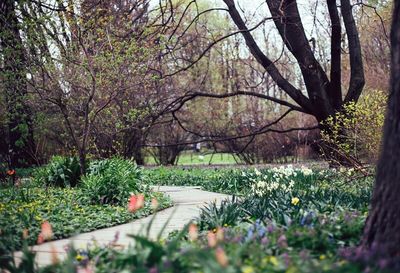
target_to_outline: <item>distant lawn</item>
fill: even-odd
[[[238,164],[235,160],[233,155],[229,153],[217,153],[212,156],[212,153],[195,153],[191,152],[189,153],[182,153],[179,158],[178,161],[178,165],[187,165],[204,164],[206,165],[210,163],[211,165],[228,164]],[[157,164],[152,156],[148,156],[146,159],[146,163],[152,165]]]

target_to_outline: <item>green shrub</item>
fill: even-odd
[[[133,162],[118,158],[111,159],[107,159],[99,161],[95,161],[91,163],[88,169],[88,173],[82,178],[82,198],[86,199],[93,204],[101,204],[126,205],[131,194],[134,193],[142,193],[148,191],[148,189],[141,181],[141,171]]]
[[[327,118],[323,123],[330,129],[322,131],[322,137],[325,142],[332,145],[342,153],[360,160],[376,161],[379,154],[383,126],[387,101],[387,94],[381,91],[372,91],[361,97],[358,103],[351,102],[345,105],[343,111]]]
[[[34,173],[34,181],[40,184],[44,184],[47,186],[62,187],[66,187],[68,186],[73,187],[77,186],[80,181],[80,171],[79,160],[75,157],[70,157],[54,156],[47,165],[38,169]]]

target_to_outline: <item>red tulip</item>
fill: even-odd
[[[44,239],[44,240],[48,240],[52,238],[53,234],[51,224],[47,221],[46,221],[42,223],[41,228],[41,233]]]
[[[131,195],[128,206],[128,211],[133,213],[144,206],[144,196],[143,194],[140,194],[136,195]]]
[[[13,169],[9,169],[11,170],[7,170],[6,174],[10,176],[12,176],[16,174],[16,171]]]

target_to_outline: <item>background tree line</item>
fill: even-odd
[[[252,14],[231,1],[224,1],[226,5],[203,1],[163,1],[157,5],[145,0],[129,1],[96,1],[92,0],[72,1],[6,1],[1,4],[1,68],[0,153],[2,160],[15,167],[44,163],[54,154],[79,155],[82,173],[88,157],[108,157],[116,155],[134,159],[139,164],[144,164],[147,153],[155,156],[159,164],[175,164],[181,151],[191,148],[196,142],[205,142],[211,149],[234,153],[245,163],[271,162],[282,157],[317,153],[321,143],[329,143],[326,155],[334,154],[340,161],[343,150],[346,158],[365,159],[365,154],[357,152],[369,126],[356,126],[363,118],[344,126],[336,118],[335,113],[342,113],[346,103],[358,100],[363,89],[372,96],[381,96],[374,90],[386,90],[389,66],[389,41],[387,36],[391,3],[384,1],[372,4],[328,1],[324,3],[310,1],[309,9],[292,9],[293,5],[277,6],[278,1],[267,1],[261,12]],[[319,133],[321,128],[337,135],[335,139],[326,141]],[[334,116],[333,125],[322,123],[330,116]],[[346,130],[333,131],[332,126],[339,125]],[[380,136],[379,130],[372,126],[374,134]],[[375,109],[383,109],[384,100]]]

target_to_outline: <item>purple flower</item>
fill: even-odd
[[[308,251],[303,249],[303,250],[300,251],[299,256],[302,260],[305,260],[309,258],[309,254]]]
[[[285,263],[285,264],[287,268],[290,264],[291,260],[289,254],[285,252],[285,253],[282,254],[282,257]]]
[[[315,214],[313,211],[311,211],[301,218],[300,223],[301,226],[313,227],[315,225],[312,222],[316,215]]]
[[[164,261],[163,266],[165,268],[170,268],[171,267],[171,263],[168,259],[167,261]]]
[[[250,227],[248,230],[247,234],[245,238],[245,241],[248,241],[253,239],[254,234],[253,227]]]
[[[269,224],[271,225],[268,225],[267,229],[268,233],[273,233],[275,230],[275,228],[273,224]]]
[[[261,240],[261,244],[263,245],[267,245],[269,243],[269,239],[267,237],[263,237]]]
[[[379,266],[381,270],[385,269],[388,265],[389,263],[387,259],[380,259],[378,263]]]
[[[158,273],[158,268],[155,266],[149,269],[149,273]]]
[[[277,243],[280,248],[287,248],[288,246],[286,236],[283,234],[278,238]]]

